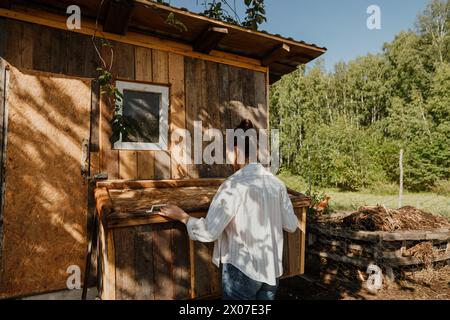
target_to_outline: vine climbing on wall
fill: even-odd
[[[98,75],[96,80],[99,84],[101,97],[105,99],[108,105],[114,108],[113,116],[111,120],[112,133],[110,139],[111,144],[118,141],[121,135],[126,135],[131,133],[132,129],[122,111],[123,94],[115,87],[115,80],[116,76],[113,74],[114,54],[114,45],[108,40],[103,37],[97,37],[99,16],[105,1],[102,0],[98,10],[95,25],[95,31],[92,37],[92,42],[100,62],[96,69]],[[233,4],[229,3],[230,0],[202,0],[202,4],[204,8],[203,14],[211,18],[243,26],[250,29],[257,30],[259,25],[266,21],[265,13],[264,0],[243,0],[246,7],[246,17],[242,22],[237,13],[235,0],[233,0]],[[180,32],[186,32],[187,28],[183,22],[176,17],[175,13],[172,12],[168,14],[162,13],[165,23],[171,25]],[[170,1],[167,3],[161,0],[149,0],[149,2],[155,2],[166,5],[170,5]],[[107,51],[108,59],[105,57]]]

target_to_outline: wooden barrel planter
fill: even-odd
[[[396,231],[356,231],[340,228],[324,223],[308,224],[307,256],[309,260],[319,261],[322,280],[328,282],[336,276],[339,271],[342,280],[356,280],[365,281],[361,274],[365,274],[368,266],[374,264],[382,268],[389,281],[394,280],[394,269],[399,270],[427,265],[431,266],[438,262],[450,263],[450,228],[444,228],[424,231],[420,230]],[[338,265],[344,266],[347,270],[336,270]],[[350,274],[356,270],[356,274]]]
[[[181,224],[157,215],[149,215],[144,210],[155,204],[170,203],[176,204],[195,217],[205,217],[212,198],[224,179],[195,179],[191,180],[166,180],[126,181],[121,180],[98,182],[95,190],[96,206],[99,223],[98,233],[99,275],[99,292],[102,299],[203,299],[220,297],[221,291],[220,270],[211,263],[213,243],[206,244],[192,241],[188,238],[185,226]],[[310,199],[304,195],[291,191],[290,197],[302,228],[295,233],[284,235],[285,242],[283,256],[284,278],[304,273],[306,211],[310,203]]]

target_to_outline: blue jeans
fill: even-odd
[[[278,278],[276,286],[272,286],[265,283],[253,280],[247,276],[234,266],[231,264],[222,264],[222,280],[223,300],[274,300],[278,286]]]

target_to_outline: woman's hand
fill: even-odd
[[[185,224],[186,224],[190,216],[183,210],[177,206],[173,205],[166,205],[168,206],[161,207],[159,214],[162,216],[172,219],[177,220]]]

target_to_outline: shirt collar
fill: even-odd
[[[256,162],[252,162],[248,164],[243,168],[243,172],[246,173],[264,173],[265,171],[265,169],[260,163]]]

